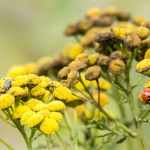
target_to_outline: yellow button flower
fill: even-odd
[[[22,115],[21,120],[20,120],[22,125],[27,125],[28,120],[32,115],[36,114],[36,113],[32,111],[28,111],[26,112]]]
[[[35,126],[39,124],[41,122],[43,122],[41,121],[45,118],[40,114],[36,113],[37,114],[34,114],[28,119],[27,124],[29,128],[30,126],[30,128]]]
[[[59,127],[58,124],[54,119],[46,118],[47,119],[43,119],[45,120],[41,123],[40,128],[41,131],[46,134],[53,134],[57,131]]]
[[[20,106],[16,107],[13,113],[13,119],[17,119],[22,117],[23,114],[29,111],[31,111],[31,110],[28,106],[18,105]]]
[[[83,49],[82,45],[78,44],[68,44],[68,46],[67,44],[63,50],[63,53],[62,53],[64,57],[66,57],[72,60],[74,60],[78,54],[82,53],[84,49]]]
[[[109,82],[102,78],[98,78],[99,85],[101,89],[106,90],[110,89],[111,88],[111,84]],[[94,79],[92,82],[92,85],[96,88],[98,88],[97,83]]]
[[[59,87],[55,89],[53,93],[55,97],[61,100],[66,100],[70,97],[72,93],[68,88],[64,87]]]
[[[38,104],[43,104],[43,102],[37,99],[32,98],[28,100],[25,104],[27,106],[31,109],[34,110],[34,107]]]
[[[100,92],[100,105],[102,106],[106,105],[109,101],[108,95],[103,92]],[[97,103],[98,101],[98,92],[95,92],[93,95],[94,98]]]
[[[48,110],[51,111],[60,111],[64,109],[65,108],[65,104],[63,102],[56,100],[51,102],[48,104]]]
[[[145,59],[141,61],[136,65],[136,71],[145,75],[150,76],[150,66],[149,68],[150,64],[150,59]]]
[[[59,122],[63,119],[63,115],[61,113],[57,112],[51,112],[49,116],[49,118],[53,119],[58,122]]]
[[[26,92],[28,92],[24,89],[20,87],[16,87],[18,86],[15,87],[11,87],[8,91],[7,93],[14,96],[22,96],[26,95]]]
[[[45,94],[46,93],[46,89],[42,87],[38,86],[35,86],[35,87],[31,89],[31,95],[36,97],[37,96],[41,96]]]
[[[13,105],[13,104],[15,100],[14,96],[7,94],[3,94],[1,95],[0,96],[0,110],[5,109]]]
[[[8,71],[7,75],[11,77],[15,77],[19,75],[23,75],[27,74],[27,70],[24,65],[15,65],[11,67]]]
[[[85,79],[85,73],[83,72],[81,72],[80,75],[83,82],[87,88],[90,86],[90,81]],[[79,83],[75,84],[75,87],[80,90],[85,90],[85,89],[81,82],[77,82]]]
[[[11,84],[13,86],[23,86],[28,84],[28,80],[27,76],[21,75],[17,76],[13,79],[13,80]]]
[[[47,109],[47,105],[43,103],[35,105],[34,110],[35,111],[39,111]]]
[[[32,85],[39,84],[40,83],[40,79],[37,75],[33,74],[29,74],[24,76],[28,78],[28,84],[34,84]]]
[[[44,119],[49,117],[51,112],[48,110],[42,110],[37,113],[41,115],[45,118]]]

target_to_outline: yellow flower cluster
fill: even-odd
[[[13,120],[19,120],[21,125],[26,125],[30,128],[34,127],[35,128],[36,128],[45,134],[53,134],[58,130],[59,126],[59,122],[63,119],[63,115],[61,113],[62,110],[66,107],[64,103],[60,100],[66,101],[72,94],[70,90],[67,88],[62,86],[59,82],[55,81],[53,81],[49,78],[44,76],[38,76],[34,74],[29,74],[25,75],[20,75],[13,78],[4,78],[0,80],[0,110],[6,110],[4,115],[8,115],[7,117]]]

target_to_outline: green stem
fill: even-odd
[[[52,147],[51,140],[51,135],[45,135],[47,147],[47,150],[51,150],[51,145]]]
[[[56,134],[56,135],[59,140],[60,143],[63,149],[63,150],[67,150],[67,148],[61,137],[57,131]]]
[[[93,103],[106,117],[110,120],[114,122],[120,127],[123,129],[133,137],[136,137],[137,135],[137,134],[133,132],[128,128],[124,125],[119,122],[113,118],[99,105],[98,106],[98,102],[97,104],[96,102],[91,94],[83,82],[81,78],[80,79],[81,84],[82,83],[85,88],[85,89],[91,98],[91,99]]]
[[[134,104],[133,98],[132,95],[132,88],[130,82],[130,73],[131,65],[136,53],[134,53],[136,52],[132,53],[131,57],[127,66],[126,69],[125,76],[126,74],[126,84],[128,91],[126,94],[128,98],[128,100],[132,114],[134,121],[135,126],[138,134],[137,139],[138,146],[140,150],[145,150],[145,145],[142,132],[141,123],[139,120],[138,116],[136,112],[136,110]]]
[[[0,142],[4,144],[9,150],[16,150],[13,148],[7,143],[2,139],[0,137]]]
[[[146,110],[140,117],[142,119],[144,119],[149,112],[150,112],[150,108]]]

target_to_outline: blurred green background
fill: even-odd
[[[63,33],[64,28],[69,24],[83,18],[85,13],[89,8],[94,7],[98,7],[104,9],[110,6],[113,6],[119,9],[124,9],[130,11],[133,16],[144,16],[150,18],[150,10],[149,8],[150,4],[150,0],[124,0],[126,1],[117,0],[57,0],[0,0],[0,78],[5,77],[7,71],[12,65],[17,64],[23,64],[29,61],[37,61],[40,57],[48,55],[54,55],[60,52],[65,45],[69,42],[75,41],[71,37],[69,38],[64,36]],[[19,133],[0,120],[0,138],[3,138],[5,140],[17,150],[26,150],[26,148],[23,140]],[[7,150],[7,148],[0,143],[0,150]]]

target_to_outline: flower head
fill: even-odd
[[[59,122],[63,119],[63,115],[61,113],[57,112],[50,112],[49,117],[49,118],[53,119],[58,122]]]
[[[22,115],[26,112],[31,111],[31,110],[28,106],[18,105],[20,106],[16,107],[13,113],[13,119],[17,119],[22,117]]]
[[[55,97],[61,100],[67,100],[70,96],[72,93],[68,88],[64,87],[59,87],[55,89],[53,93]]]
[[[41,122],[43,122],[41,121],[45,118],[40,114],[36,113],[34,114],[28,119],[27,123],[28,127],[32,128],[33,127],[37,125]]]
[[[145,75],[150,76],[150,72],[149,67],[150,69],[149,65],[150,67],[150,59],[145,59],[141,61],[136,65],[136,71]]]
[[[26,92],[28,92],[24,89],[20,87],[14,86],[15,87],[11,87],[8,91],[7,93],[14,96],[22,96],[26,95]]]
[[[98,78],[99,78],[99,77],[101,73],[101,67],[97,66],[93,66],[91,67],[90,67],[86,70],[85,75],[85,79],[88,80],[94,80]]]
[[[47,108],[48,108],[49,111],[60,111],[64,109],[66,107],[64,103],[60,101],[56,100],[54,101],[53,101],[49,103]]]
[[[21,120],[20,120],[22,125],[27,125],[28,121],[28,120],[32,115],[37,114],[33,111],[28,111],[26,112],[22,115]]]
[[[109,71],[115,75],[119,75],[123,73],[125,70],[125,64],[122,60],[118,59],[114,59],[116,60],[112,60],[109,65]]]
[[[15,100],[14,96],[7,94],[4,94],[0,95],[0,110],[5,109],[13,105]]]
[[[42,122],[40,126],[40,129],[43,133],[48,134],[53,134],[57,131],[59,127],[57,122],[53,119],[49,118],[45,118]]]

